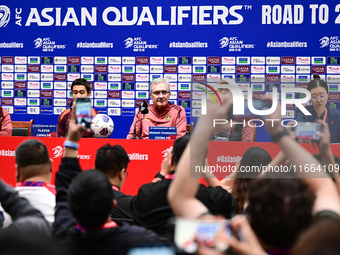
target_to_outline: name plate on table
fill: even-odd
[[[177,127],[149,127],[149,139],[162,140],[175,140],[177,136]]]
[[[32,125],[31,134],[31,136],[38,137],[56,137],[57,128],[56,125]]]

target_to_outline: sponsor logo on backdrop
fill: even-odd
[[[294,66],[281,66],[281,73],[295,73],[295,69]]]
[[[136,64],[143,65],[148,65],[149,63],[149,57],[136,57]]]
[[[9,57],[3,56],[1,60],[2,64],[14,64],[14,57]]]
[[[107,98],[107,91],[96,91],[94,94],[95,98]]]
[[[57,64],[66,65],[67,63],[67,57],[54,57],[54,62]]]
[[[1,78],[2,76],[2,80],[13,80],[14,77],[12,73],[2,73]]]
[[[121,69],[122,70],[120,65],[109,65],[109,67],[108,72],[111,73],[121,73]]]
[[[170,82],[177,82],[177,75],[175,74],[164,74],[164,78],[168,80]]]
[[[122,100],[122,107],[134,107],[134,100],[130,100],[126,99],[128,100]]]
[[[123,57],[122,61],[124,65],[125,64],[135,64],[135,57]]]
[[[54,89],[67,89],[67,87],[66,82],[54,82]]]
[[[53,81],[53,74],[51,73],[52,74],[47,73],[45,74],[41,74],[41,80],[44,81]]]
[[[121,91],[108,91],[108,98],[121,98]]]
[[[263,66],[251,66],[251,73],[265,73],[265,67]]]
[[[91,65],[94,64],[94,58],[93,57],[89,57],[83,56],[85,57],[81,57],[81,64],[87,64]]]
[[[40,114],[40,108],[38,107],[27,107],[27,113],[30,114]]]
[[[163,57],[150,57],[150,64],[163,64]]]
[[[295,63],[295,57],[281,57],[281,64],[284,65],[294,65]]]
[[[13,72],[14,70],[14,66],[12,65],[2,65],[2,72]]]
[[[278,75],[266,75],[266,82],[280,82],[280,76]]]
[[[190,99],[191,97],[191,92],[183,92],[179,91],[178,94],[178,99]]]
[[[219,40],[220,46],[220,48],[228,48],[230,52],[239,52],[243,50],[244,49],[251,49],[255,48],[255,44],[246,43],[241,39],[240,39],[237,37],[224,37]]]
[[[38,74],[28,74],[28,80],[31,81],[39,81],[40,79],[40,75]]]
[[[14,87],[15,85],[15,89],[26,89],[27,85],[26,82],[15,82]]]
[[[15,68],[15,72],[27,72],[27,66],[25,65],[16,65]]]
[[[121,114],[121,109],[119,108],[109,108],[108,111],[108,115],[115,116],[120,116]]]
[[[76,45],[77,48],[113,48],[113,43],[107,42],[77,42]]]
[[[14,106],[15,105],[23,106],[26,105],[26,98],[15,98],[14,102]]]
[[[183,82],[190,82],[191,80],[191,75],[187,74],[189,75],[185,74],[180,74],[182,75],[178,75],[178,81]]]
[[[310,73],[310,66],[296,66],[296,73]]]
[[[149,75],[147,74],[137,74],[136,77],[136,81],[147,81],[145,82],[149,81]]]
[[[56,42],[52,40],[51,39],[50,37],[46,37],[44,38],[37,38],[33,41],[34,45],[34,49],[36,49],[41,48],[43,52],[54,52],[54,50],[62,50],[66,48],[66,45],[58,44],[56,44]]]
[[[122,81],[135,81],[135,74],[122,74]]]
[[[206,57],[193,57],[193,64],[206,64],[206,61],[207,63]]]
[[[165,62],[164,60],[165,64],[177,64],[177,57],[165,57]]]
[[[327,66],[327,73],[335,74],[339,74],[340,72],[340,67],[338,66]]]
[[[281,75],[281,82],[295,82],[295,75]]]
[[[143,65],[138,65],[136,68],[136,73],[149,73],[149,67],[150,66],[146,65],[141,66]]]
[[[108,102],[108,106],[111,107],[121,107],[121,100],[113,99],[109,99]]]
[[[229,65],[235,65],[236,61],[235,57],[231,57],[227,56],[228,57],[222,57],[222,64]]]
[[[164,66],[164,73],[177,73],[177,65],[172,65],[172,66],[170,65],[168,66]]]
[[[16,56],[15,59],[15,64],[27,64],[27,57],[22,57]]]
[[[266,63],[265,58],[266,57],[251,57],[251,64],[258,65],[262,65],[262,64],[264,65]]]
[[[13,100],[14,102],[13,98],[2,98],[1,100],[1,104],[4,105],[13,105]]]
[[[301,65],[310,65],[310,57],[296,57],[296,64]]]
[[[4,89],[13,89],[14,87],[14,86],[13,82],[2,82],[1,84],[1,88]]]
[[[9,23],[10,19],[10,10],[7,6],[3,5],[0,5],[0,27],[7,27],[5,26]]]
[[[54,80],[57,81],[66,81],[66,74],[54,74]],[[71,80],[73,77],[70,76]]]
[[[121,57],[109,57],[109,59],[108,63],[111,64],[121,64],[122,60],[121,61]]]
[[[66,106],[66,99],[54,99],[54,104],[53,102],[54,106]]]
[[[251,82],[265,82],[265,75],[252,75],[251,78]]]
[[[68,57],[67,62],[68,60],[68,64],[75,65],[76,64],[80,64],[80,57]]]
[[[163,66],[161,66],[151,65],[150,68],[150,73],[163,73]]]
[[[239,73],[250,73],[250,66],[237,66],[236,68],[236,72]]]
[[[307,46],[307,42],[293,41],[274,41],[271,41],[267,42],[267,48],[306,48]]]
[[[136,83],[136,90],[148,90],[149,88],[149,84],[147,83]],[[171,89],[171,85],[170,83],[170,87]]]
[[[105,65],[96,65],[94,70],[95,70],[96,73],[99,73],[97,72],[102,73],[107,73],[107,66]]]
[[[51,90],[41,90],[41,97],[53,97],[53,91]]]
[[[320,44],[320,48],[324,48],[329,47],[329,51],[340,51],[340,41],[339,36],[335,36],[327,37],[329,36],[325,36],[319,39]]]
[[[132,38],[130,37],[124,40],[125,45],[125,49],[130,48],[132,48],[134,52],[144,52],[149,49],[156,49],[158,48],[158,44],[150,44],[146,41],[141,38],[143,37],[136,37]]]
[[[181,42],[177,41],[177,42],[174,41],[169,43],[169,48],[208,48],[208,42],[194,41],[196,42]]]
[[[209,57],[208,56],[207,61],[209,65],[220,65],[221,63],[221,57]]]
[[[327,82],[330,83],[340,83],[340,75],[327,75]]]
[[[207,78],[205,74],[193,74],[192,77],[193,82],[205,82]]]
[[[276,65],[281,63],[280,57],[267,57],[266,60],[266,64],[271,65]]]

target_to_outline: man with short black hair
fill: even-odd
[[[56,193],[55,186],[51,184],[52,174],[52,159],[49,158],[48,150],[45,144],[36,139],[31,139],[25,141],[19,145],[15,152],[16,172],[16,189],[21,197],[25,198],[36,208],[41,211],[48,222],[52,224],[54,220],[55,196]],[[7,226],[11,223],[11,218],[5,214],[5,218],[4,225]]]
[[[114,199],[111,185],[106,176],[98,170],[89,170],[83,172],[79,165],[78,152],[78,142],[83,135],[84,127],[80,124],[75,123],[74,108],[71,113],[68,136],[64,144],[65,149],[63,158],[59,170],[56,175],[56,187],[57,191],[55,221],[53,225],[54,229],[54,235],[73,247],[78,254],[126,254],[128,250],[131,246],[159,241],[158,237],[151,231],[135,226],[129,226],[125,224],[120,225],[111,219],[110,212],[115,209],[117,203]]]
[[[73,81],[71,85],[71,89],[73,98],[73,102],[76,102],[77,98],[84,97],[90,97],[91,95],[91,87],[89,83],[86,79],[81,78]],[[57,136],[60,137],[66,137],[67,135],[68,129],[68,125],[70,118],[70,112],[72,108],[72,104],[69,109],[67,109],[60,115],[58,119],[57,132]],[[96,109],[91,108],[91,115],[92,117],[99,113],[95,110]],[[93,134],[90,132],[84,132],[84,137],[93,137]]]

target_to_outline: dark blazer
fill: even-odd
[[[334,110],[327,107],[328,112],[326,122],[328,123],[331,137],[330,142],[333,143],[339,143],[340,141],[340,114]],[[304,115],[298,108],[296,111],[296,120],[299,122],[316,122],[316,117],[315,119],[316,114],[312,105],[308,106],[306,106],[306,109],[312,114],[310,115]]]

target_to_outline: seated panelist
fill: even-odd
[[[169,102],[170,94],[171,96],[169,81],[163,78],[157,78],[151,82],[150,87],[150,97],[153,101],[153,103],[149,108],[149,113],[145,115],[144,120],[142,111],[138,111],[134,118],[133,122],[128,133],[127,138],[130,139],[134,137],[134,130],[136,124],[136,137],[144,139],[148,139],[149,135],[149,126],[164,127],[177,127],[177,139],[185,135],[187,131],[186,128],[187,124],[186,113],[183,107],[178,105],[173,104]]]
[[[305,107],[312,115],[305,115],[299,110],[296,111],[296,120],[299,122],[317,122],[318,119],[322,120],[328,123],[331,136],[331,143],[340,143],[340,114],[327,106],[327,102],[329,93],[328,86],[325,81],[321,80],[319,75],[313,75],[313,80],[308,83],[307,89],[311,95],[311,105]]]
[[[71,85],[71,89],[73,98],[73,102],[76,102],[77,98],[83,97],[87,97],[91,96],[91,88],[89,82],[85,79],[81,78],[73,81]],[[68,124],[69,124],[72,105],[71,106],[71,107],[62,112],[58,119],[57,130],[57,137],[66,137],[68,132]],[[83,137],[93,137],[93,133],[85,131]],[[91,108],[91,113],[92,117],[99,113],[95,110],[96,109]]]

